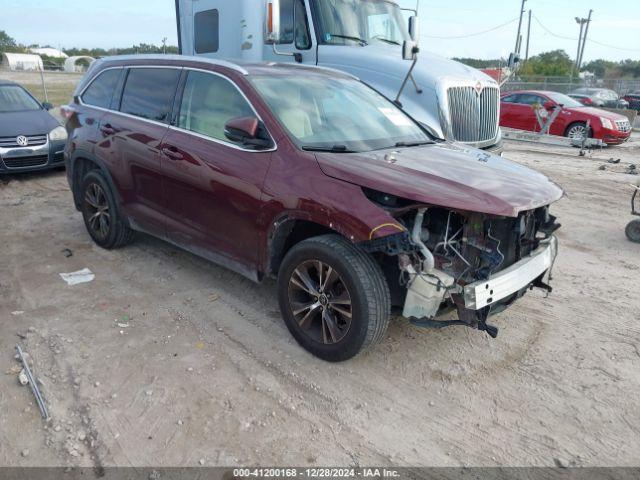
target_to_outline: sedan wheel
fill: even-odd
[[[578,139],[578,140],[589,137],[589,135],[586,124],[582,123],[576,123],[568,128],[566,133],[566,137],[573,139]]]

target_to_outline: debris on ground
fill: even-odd
[[[19,383],[23,386],[25,386],[29,384],[29,379],[24,369],[21,369],[20,373],[18,375],[18,379]]]
[[[15,316],[18,316],[24,314],[24,311],[13,311],[12,310],[11,315]]]
[[[44,420],[49,420],[49,414],[47,410],[46,405],[44,401],[35,379],[29,367],[26,356],[20,346],[16,345],[16,349],[18,357],[22,364],[24,373],[34,395],[42,416]],[[22,385],[22,380],[20,380],[20,381]]]
[[[70,286],[90,282],[94,280],[95,276],[88,268],[86,268],[75,272],[67,273],[59,273],[60,277]]]
[[[599,170],[604,171],[606,170],[606,165],[601,165],[599,168]]]
[[[618,164],[622,161],[621,160],[620,158],[614,159],[615,158],[611,158],[606,162],[613,164]]]
[[[627,171],[625,173],[633,175],[638,175],[638,173],[637,168],[635,164],[631,164],[627,167]]]
[[[63,249],[61,253],[67,258],[69,258],[73,256],[73,254],[72,250],[71,250],[67,248]]]

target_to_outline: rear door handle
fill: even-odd
[[[113,135],[117,132],[116,131],[110,124],[106,124],[106,125],[100,127],[100,131],[105,135],[108,136]]]
[[[183,155],[176,150],[175,147],[165,147],[161,150],[164,155],[173,160],[183,160]]]

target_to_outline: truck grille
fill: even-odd
[[[25,157],[9,158],[4,158],[3,161],[6,167],[10,169],[14,169],[23,168],[43,166],[47,164],[48,160],[48,155],[40,155],[38,156]]]
[[[448,98],[448,104],[454,140],[462,142],[480,142],[494,139],[497,135],[498,123],[498,107],[499,89],[492,87],[486,87],[478,94],[474,86],[465,86],[463,87],[450,87],[447,92]]]
[[[26,135],[28,142],[27,148],[28,147],[45,145],[47,141],[47,134],[41,135]],[[0,148],[18,148],[23,147],[17,143],[17,136],[13,136],[11,137],[0,137]]]

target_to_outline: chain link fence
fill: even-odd
[[[564,76],[518,76],[503,85],[502,91],[527,90],[548,90],[563,93],[569,93],[579,88],[587,87],[598,88],[604,88],[616,91],[621,96],[634,91],[640,91],[640,78],[636,79],[576,79]]]

